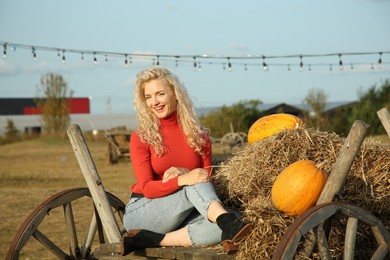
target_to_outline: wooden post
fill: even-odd
[[[317,205],[324,203],[331,202],[336,194],[340,191],[346,181],[349,170],[364,139],[368,124],[362,121],[358,120],[354,122],[341,150],[330,175],[329,176],[324,188],[317,202]]]
[[[331,202],[336,194],[340,191],[346,181],[349,170],[364,139],[366,131],[368,126],[365,122],[357,120],[353,124],[347,137],[344,142],[336,161],[334,166],[328,178],[324,188],[318,200],[316,205]],[[303,247],[303,256],[309,257],[313,251],[314,247],[317,242],[317,236],[322,234],[316,234],[316,229],[313,234],[308,237],[305,241]],[[325,226],[327,225],[325,222]]]
[[[120,229],[116,220],[101,180],[89,150],[79,126],[77,125],[71,125],[67,132],[75,154],[82,172],[87,183],[89,189],[96,208],[101,219],[105,233],[106,233],[109,243],[119,243],[121,239]]]
[[[383,125],[389,137],[390,137],[390,114],[387,108],[383,108],[378,111],[377,110],[377,114]]]

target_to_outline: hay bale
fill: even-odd
[[[289,165],[298,160],[309,159],[317,163],[325,161],[323,169],[330,173],[345,140],[338,135],[311,129],[300,128],[295,130],[287,130],[264,140],[248,145],[216,170],[214,182],[217,193],[225,203],[243,212],[246,219],[255,224],[255,229],[249,238],[242,243],[238,255],[238,259],[263,259],[270,258],[288,226],[293,222],[294,218],[281,213],[274,208],[271,201],[271,190],[274,182],[279,173]],[[375,214],[389,230],[390,226],[390,146],[377,144],[370,141],[365,141],[355,159],[347,178],[346,183],[336,200],[340,200],[357,205]]]

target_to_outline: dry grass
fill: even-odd
[[[288,226],[294,221],[293,217],[283,214],[274,208],[271,201],[271,191],[274,181],[281,171],[294,162],[307,159],[315,161],[316,163],[325,162],[323,169],[330,174],[345,140],[336,135],[311,129],[298,128],[300,129],[285,131],[258,142],[248,145],[219,168],[214,181],[217,192],[226,203],[230,202],[235,207],[243,212],[247,220],[254,224],[255,228],[248,238],[243,243],[238,254],[239,259],[269,259],[272,255]],[[334,200],[339,200],[359,206],[375,214],[389,230],[390,228],[390,144],[380,144],[367,138],[361,147],[348,174],[347,180],[340,193]],[[366,237],[366,233],[359,231],[357,249],[364,249],[359,255],[360,259],[367,259],[365,253],[371,252],[367,240],[359,241],[360,237]],[[343,241],[333,243],[337,246],[332,253],[335,257],[339,255],[343,245]],[[369,241],[373,242],[372,237],[368,237]]]

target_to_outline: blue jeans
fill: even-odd
[[[135,197],[131,197],[129,203],[127,204],[123,221],[126,230],[135,229],[145,229],[164,234],[178,229],[187,225],[188,234],[193,246],[213,245],[221,242],[221,230],[216,223],[213,223],[208,220],[207,213],[210,203],[216,201],[220,201],[216,194],[213,185],[209,182],[186,186],[172,194],[160,198],[150,199],[143,197],[139,198]]]

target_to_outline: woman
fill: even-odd
[[[132,134],[130,143],[131,159],[137,181],[131,188],[132,193],[124,215],[124,226],[128,231],[122,239],[122,256],[130,253],[136,249],[149,247],[168,246],[194,246],[213,245],[223,241],[227,251],[233,250],[234,243],[244,238],[251,231],[251,224],[243,223],[234,212],[229,212],[224,208],[216,194],[210,179],[212,171],[211,166],[211,143],[206,129],[202,128],[186,91],[177,78],[167,69],[160,67],[153,67],[140,72],[137,77],[133,102],[136,110],[138,123],[136,129]]]

